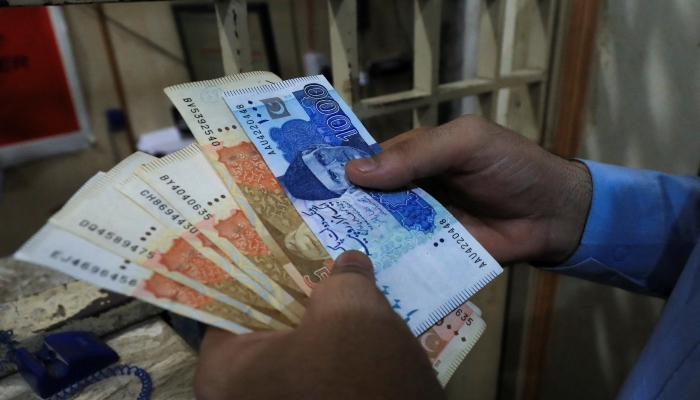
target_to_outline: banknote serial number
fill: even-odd
[[[133,241],[127,239],[113,232],[101,227],[97,224],[93,223],[85,218],[79,224],[79,226],[93,233],[114,244],[130,250],[134,253],[145,256],[150,259],[154,257],[154,252],[150,251],[146,248],[137,244]]]
[[[179,185],[167,175],[162,175],[160,178],[161,181],[165,182],[166,186],[169,186],[172,191],[177,195],[181,197],[182,201],[183,201],[201,216],[205,220],[209,220],[212,216],[206,209],[187,193],[187,191]]]
[[[236,107],[239,111],[241,118],[241,123],[247,125],[252,134],[258,141],[261,149],[266,150],[269,155],[276,155],[275,151],[269,141],[265,139],[265,137],[261,130],[256,123],[245,106],[239,104]]]
[[[214,134],[214,130],[210,126],[200,110],[196,105],[194,101],[190,98],[184,98],[183,100],[187,105],[188,108],[196,122],[199,126],[201,130],[207,138],[212,146],[217,146],[221,145],[221,143]]]
[[[51,258],[65,264],[73,265],[75,267],[96,276],[133,287],[137,286],[138,280],[131,278],[128,275],[112,272],[108,269],[74,256],[67,254],[60,250],[54,250],[50,255]]]
[[[162,200],[153,194],[148,190],[144,189],[139,194],[152,204],[160,211],[168,217],[172,219],[175,223],[183,228],[193,234],[196,234],[200,231],[185,219],[180,216],[175,210]]]
[[[447,230],[447,233],[455,242],[468,256],[475,264],[479,265],[478,268],[486,267],[486,262],[483,261],[474,250],[466,241],[462,235],[458,232],[455,229],[448,221],[447,219],[442,219],[438,222],[443,228]]]

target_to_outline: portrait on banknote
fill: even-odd
[[[424,191],[414,186],[391,191],[377,191],[353,185],[345,176],[345,166],[349,161],[374,155],[382,150],[327,81],[321,76],[295,79],[277,84],[224,92],[224,98],[239,123],[259,152],[294,207],[328,254],[333,258],[348,250],[358,250],[368,255],[373,263],[377,284],[395,309],[415,332],[422,332],[445,315],[500,272],[500,267],[442,205]],[[307,244],[301,222],[285,235],[285,248],[310,255],[315,249]],[[429,268],[437,258],[443,259],[451,267]],[[420,298],[416,297],[416,284],[422,288]],[[456,274],[464,278],[460,282],[449,277]]]

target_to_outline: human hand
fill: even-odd
[[[465,116],[433,129],[423,128],[410,131],[382,145],[386,150],[370,158],[351,161],[346,165],[346,174],[353,183],[365,187],[388,190],[399,188],[415,181],[445,206],[489,252],[498,261],[505,264],[518,261],[563,262],[575,251],[582,235],[591,201],[592,185],[589,171],[584,164],[554,156],[524,137],[492,122],[476,116]]]
[[[392,309],[375,284],[371,262],[364,254],[351,250],[338,257],[329,277],[315,287],[300,325],[294,331],[269,331],[237,336],[216,328],[209,328],[201,346],[194,384],[197,399],[231,399],[445,399],[444,394],[425,353],[404,322]]]

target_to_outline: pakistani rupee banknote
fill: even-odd
[[[284,270],[293,266],[284,267],[278,261],[234,200],[211,166],[207,158],[198,145],[195,143],[177,152],[146,164],[137,170],[136,174],[154,189],[171,204],[209,240],[235,262],[238,267],[244,270],[255,269],[270,279],[263,282],[258,282],[277,297],[299,316],[304,315],[302,303],[306,301],[307,297]],[[201,182],[208,182],[205,186]],[[196,207],[197,203],[203,207]]]
[[[262,329],[269,329],[269,327],[211,298],[104,249],[76,235],[47,223],[43,228],[28,241],[14,254],[15,258],[45,266],[111,291],[136,298],[181,315],[240,334]]]
[[[486,325],[481,316],[481,311],[471,302],[467,301],[451,312],[418,337],[419,341],[426,352],[441,384],[445,386],[453,374],[485,330]]]
[[[132,176],[115,186],[119,191],[150,214],[168,229],[178,236],[178,244],[172,253],[172,257],[179,269],[190,270],[197,274],[217,275],[223,274],[226,279],[218,278],[218,288],[224,293],[247,305],[270,318],[290,324],[296,325],[296,321],[291,321],[254,292],[250,287],[258,287],[258,283],[237,268],[227,256],[196,228],[193,229],[183,222],[183,216],[178,213],[173,206],[137,176]],[[262,320],[260,315],[256,315],[257,319]]]
[[[352,159],[367,157],[382,150],[327,81],[321,76],[295,79],[274,84],[224,92],[224,98],[237,120],[258,150],[296,209],[333,259],[346,250],[354,249],[366,253],[373,262],[378,287],[416,335],[426,331],[503,271],[499,265],[460,223],[438,202],[424,191],[415,187],[389,192],[371,191],[352,185],[345,176],[345,164]]]
[[[245,295],[239,297],[237,287],[242,283],[295,324],[300,320],[270,293],[235,267],[221,273],[218,266],[208,260],[143,209],[116,190],[113,186],[132,174],[135,169],[152,160],[149,156],[136,152],[106,174],[101,174],[84,185],[58,213],[51,217],[50,223],[69,231],[110,251],[193,289],[252,316],[262,318],[273,325],[281,324],[237,299],[246,299]],[[178,221],[187,230],[197,229],[181,217]]]
[[[166,88],[165,92],[182,115],[206,155],[244,212],[273,253],[299,287],[309,295],[313,286],[329,275],[332,262],[328,253],[308,227],[287,197],[279,183],[222,98],[222,92],[230,90],[276,83],[281,80],[270,72],[252,72],[213,80],[187,83]]]

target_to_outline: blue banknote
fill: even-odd
[[[365,252],[373,262],[377,284],[397,313],[401,315],[416,335],[426,330],[502,272],[501,267],[472,236],[442,205],[420,188],[414,187],[389,192],[370,190],[353,185],[345,176],[345,165],[348,161],[376,154],[381,149],[329,83],[321,76],[294,79],[271,85],[225,92],[224,97],[229,107],[276,177],[308,227],[298,227],[299,232],[309,228],[334,259],[347,249]]]

